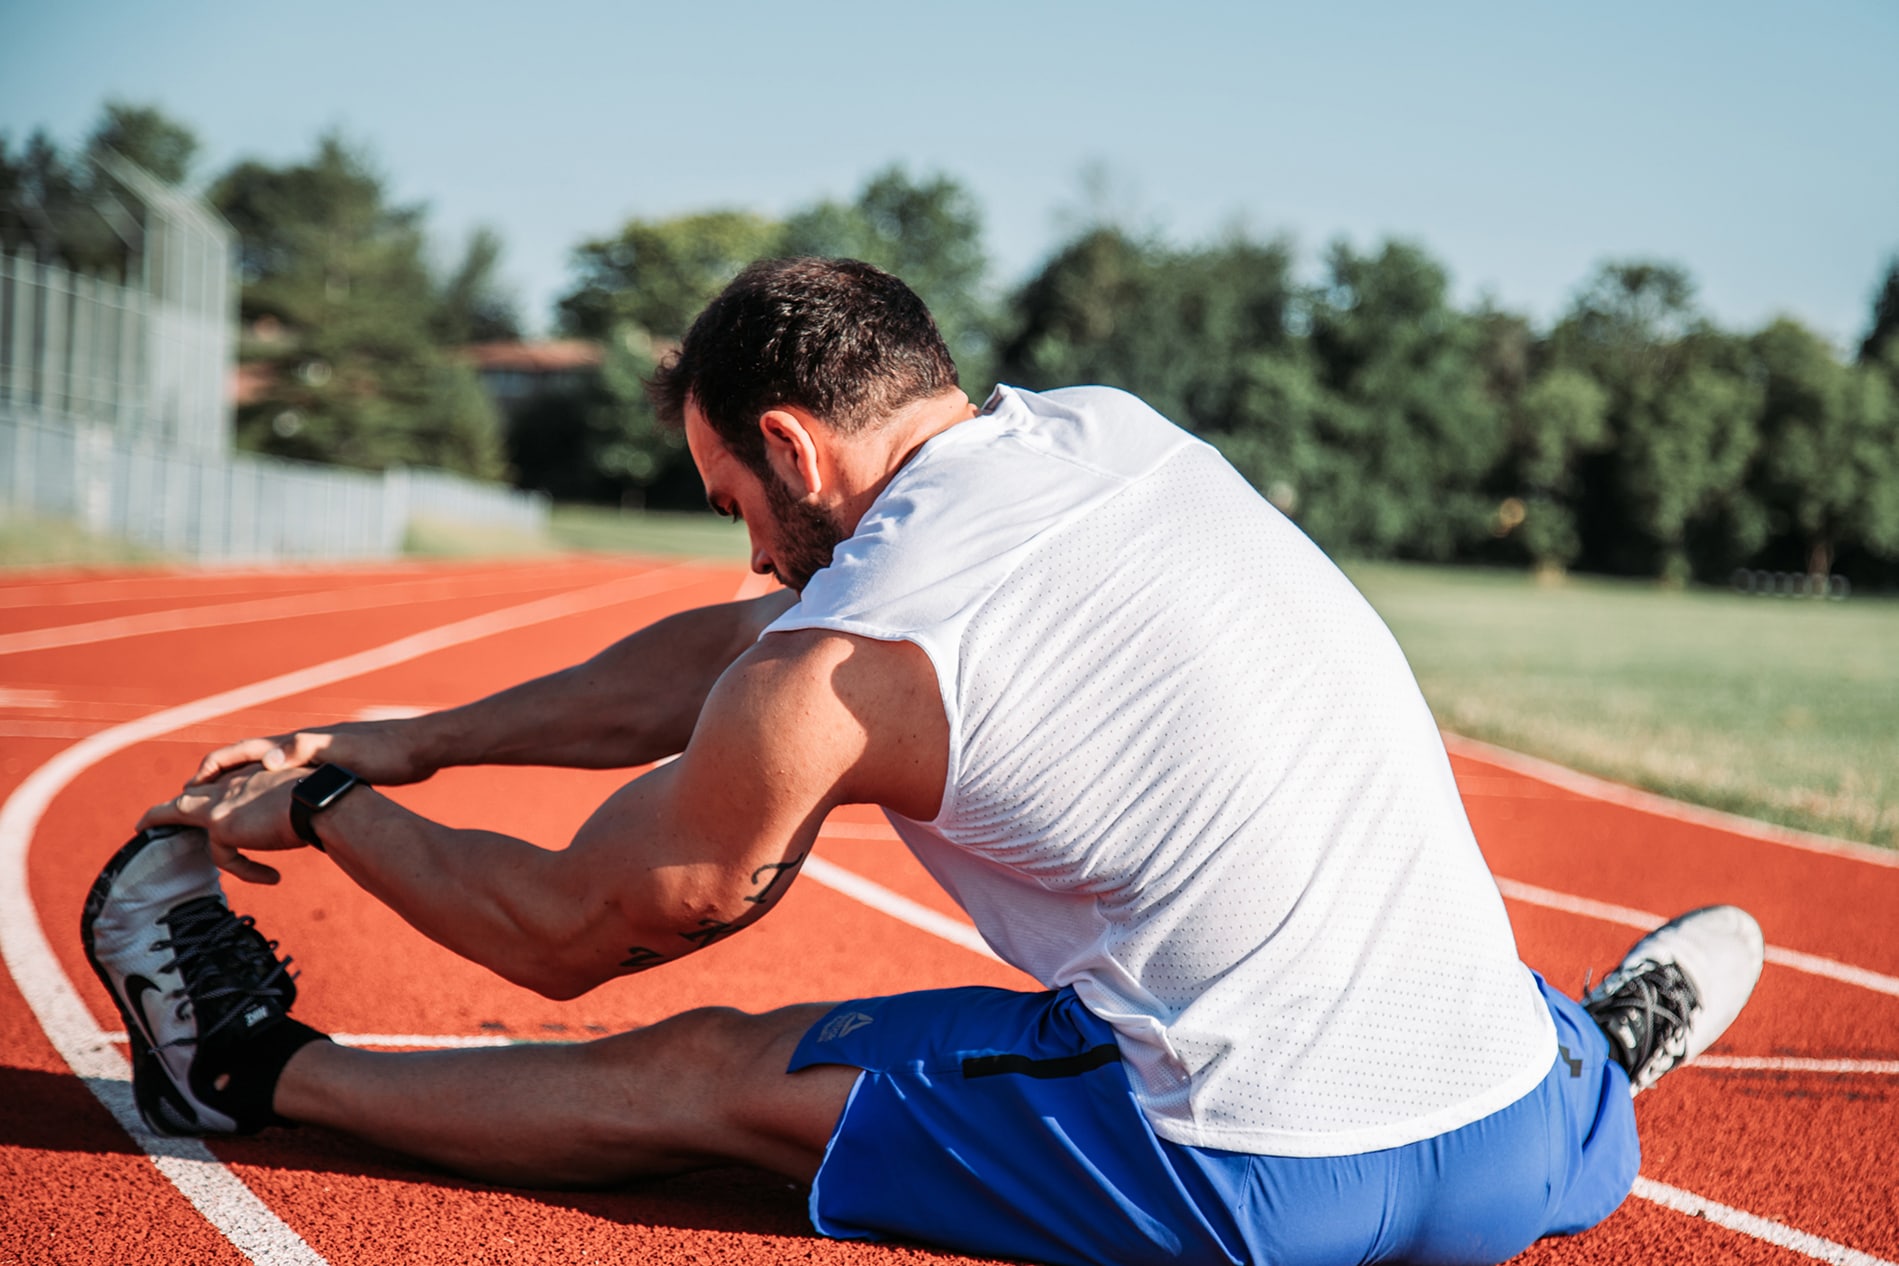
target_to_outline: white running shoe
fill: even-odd
[[[1730,1026],[1750,996],[1764,964],[1764,938],[1757,922],[1746,912],[1734,906],[1711,906],[1684,914],[1644,937],[1629,952],[1620,966],[1584,997],[1582,1004],[1608,1037],[1616,1060],[1628,1071],[1632,1095],[1650,1087],[1671,1069],[1700,1055]]]
[[[261,1049],[271,1087],[283,1064],[273,1049],[318,1035],[286,1015],[296,993],[292,974],[248,916],[239,919],[228,907],[202,830],[159,826],[136,836],[109,861],[88,894],[81,927],[87,957],[121,1013],[130,1044],[135,1100],[148,1126],[162,1134],[248,1133],[280,1121],[269,1108],[268,1086],[260,1104],[255,1077],[232,1076],[232,1061]]]

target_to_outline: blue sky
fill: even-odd
[[[207,176],[239,156],[296,159],[332,125],[369,146],[400,199],[424,202],[445,245],[485,222],[507,241],[504,272],[531,321],[544,322],[574,244],[624,221],[730,205],[778,214],[822,196],[849,198],[869,173],[893,161],[963,180],[984,207],[998,285],[1021,280],[1089,203],[1084,171],[1106,172],[1106,209],[1186,243],[1238,225],[1260,235],[1291,233],[1310,264],[1331,238],[1413,237],[1449,266],[1462,301],[1485,294],[1542,322],[1555,317],[1598,260],[1643,255],[1686,264],[1711,316],[1742,329],[1787,312],[1845,346],[1864,332],[1873,287],[1899,246],[1899,10],[1890,0],[1665,5],[1471,4],[961,3],[950,8],[862,3],[656,5],[553,0],[534,6],[329,0],[318,6],[0,0],[0,127],[17,145],[36,125],[76,142],[109,96],[161,106],[199,132]]]

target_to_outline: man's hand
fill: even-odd
[[[138,824],[139,831],[155,825],[178,825],[205,829],[217,867],[249,883],[275,884],[282,878],[276,869],[243,855],[247,851],[267,851],[307,847],[290,826],[291,787],[309,772],[301,767],[267,770],[255,763],[210,783],[189,785],[179,797],[149,809]]]
[[[218,749],[206,756],[187,782],[187,792],[253,765],[267,771],[305,769],[320,763],[342,764],[373,785],[395,785],[422,781],[438,771],[419,756],[416,727],[406,720],[351,722],[270,737],[250,738]]]

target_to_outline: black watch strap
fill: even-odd
[[[292,829],[299,838],[321,851],[327,851],[313,824],[313,815],[333,805],[352,789],[364,782],[354,773],[338,764],[320,764],[293,786],[289,813]]]

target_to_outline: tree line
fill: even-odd
[[[335,135],[324,135],[305,159],[277,165],[243,159],[204,183],[202,195],[235,229],[241,291],[239,356],[247,389],[236,412],[236,445],[281,456],[375,469],[396,465],[436,466],[487,478],[504,477],[510,467],[501,417],[456,349],[474,339],[518,336],[521,322],[494,278],[502,243],[493,232],[479,230],[447,268],[436,265],[423,209],[392,202],[383,178],[360,151]],[[92,158],[104,152],[118,153],[174,187],[190,183],[199,145],[190,129],[153,108],[112,102],[79,149],[67,154],[41,130],[16,148],[0,134],[0,248],[122,283],[138,250],[143,209],[120,195]]]
[[[1899,556],[1899,259],[1887,269],[1864,341],[1850,360],[1791,318],[1750,333],[1723,330],[1697,308],[1690,275],[1670,263],[1639,260],[1603,263],[1549,329],[1493,305],[1456,306],[1445,267],[1412,241],[1330,245],[1317,282],[1302,281],[1292,243],[1237,233],[1190,247],[1105,222],[1083,226],[1021,285],[999,293],[988,288],[978,205],[954,180],[889,169],[871,178],[852,203],[822,202],[777,222],[733,211],[633,222],[575,249],[575,283],[560,303],[562,328],[607,344],[609,368],[591,402],[565,412],[583,451],[638,450],[639,457],[592,462],[603,483],[683,505],[699,495],[678,439],[656,427],[637,388],[655,353],[677,338],[700,304],[748,260],[767,254],[850,255],[904,275],[934,309],[973,393],[998,380],[1033,389],[1097,382],[1127,388],[1218,447],[1271,500],[1332,552],[1363,557],[1500,563],[1721,581],[1740,565],[1826,573],[1845,567],[1868,581],[1892,581]]]
[[[1458,306],[1445,267],[1417,242],[1331,243],[1312,280],[1290,241],[1236,232],[1189,246],[1103,219],[1081,225],[1020,285],[994,283],[977,200],[952,177],[886,168],[848,200],[819,200],[778,219],[731,209],[628,222],[576,245],[555,326],[603,347],[601,372],[583,389],[534,402],[501,425],[452,354],[459,342],[517,333],[520,321],[493,281],[499,239],[478,233],[453,267],[432,272],[421,211],[391,205],[381,180],[358,152],[331,135],[301,164],[240,163],[208,184],[208,197],[241,234],[247,357],[271,367],[269,394],[238,419],[242,445],[363,465],[418,459],[515,480],[572,499],[695,508],[702,496],[681,438],[656,424],[641,384],[707,298],[751,259],[813,253],[866,259],[901,275],[932,305],[972,395],[1001,380],[1033,390],[1091,381],[1130,389],[1215,446],[1326,549],[1346,556],[1497,563],[1720,582],[1737,566],[1850,574],[1859,585],[1899,582],[1899,258],[1878,282],[1865,338],[1847,355],[1787,317],[1752,332],[1723,329],[1696,306],[1692,277],[1663,260],[1611,260],[1582,281],[1567,309],[1547,327],[1488,303]],[[173,180],[184,170],[153,167],[193,148],[188,132],[153,112],[112,105],[95,137]],[[23,201],[48,205],[54,148],[37,136],[16,156],[0,141],[0,233],[18,235]]]

